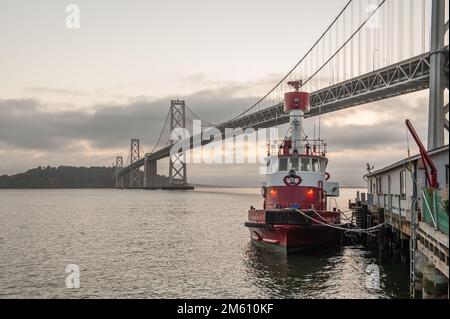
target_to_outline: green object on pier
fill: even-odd
[[[423,218],[426,223],[434,227],[437,226],[438,230],[448,235],[449,235],[449,214],[443,200],[440,192],[435,190],[429,189],[424,189],[422,193],[423,197],[422,206]]]

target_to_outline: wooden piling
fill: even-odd
[[[368,206],[367,204],[363,204],[362,203],[360,213],[361,211],[361,228],[363,229],[367,229],[368,227]],[[361,240],[362,244],[367,245],[367,235],[366,233],[362,233],[361,236]]]
[[[385,225],[377,232],[378,252],[379,258],[383,259],[384,260],[387,258],[388,254],[388,249],[386,239],[386,227]],[[383,208],[379,208],[378,211],[378,223],[380,224],[384,223],[385,219],[385,213]]]

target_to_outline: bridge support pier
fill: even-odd
[[[157,161],[151,161],[147,160],[147,155],[144,162],[144,188],[147,189],[155,189],[162,188],[158,185],[157,176]]]

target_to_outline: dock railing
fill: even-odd
[[[449,235],[449,220],[448,203],[448,199],[443,198],[442,194],[438,191],[427,188],[422,190],[422,203],[423,221],[429,225],[442,232]],[[445,200],[447,200],[447,205],[446,207]]]

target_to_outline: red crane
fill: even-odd
[[[434,189],[438,189],[439,185],[437,181],[437,170],[432,160],[421,141],[418,135],[409,119],[405,121],[407,127],[414,139],[416,143],[419,148],[420,154],[423,162],[427,180],[430,187]]]

